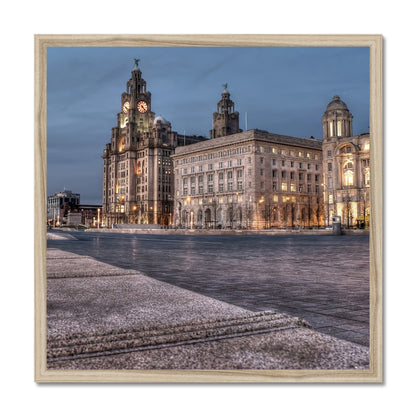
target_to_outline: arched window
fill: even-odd
[[[353,186],[354,182],[354,167],[352,162],[351,161],[347,161],[344,165],[344,182],[345,186]]]

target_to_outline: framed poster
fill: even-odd
[[[35,228],[35,381],[40,382],[244,382],[382,382],[382,37],[378,35],[36,35],[35,40],[35,175],[36,181]]]

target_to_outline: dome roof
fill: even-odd
[[[332,100],[328,105],[326,109],[326,111],[333,110],[345,110],[349,111],[347,105],[342,101],[341,101],[339,96],[337,95],[335,95]]]
[[[154,124],[153,122],[154,126],[159,120],[161,123],[162,124],[169,124],[169,123],[164,117],[160,115],[161,116],[157,116],[154,120]]]

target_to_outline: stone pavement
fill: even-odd
[[[47,364],[49,369],[355,369],[367,369],[369,364],[368,348],[314,331],[307,322],[293,316],[268,311],[254,312],[150,278],[134,270],[123,269],[100,262],[90,257],[79,255],[56,249],[47,249]]]

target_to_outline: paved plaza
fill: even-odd
[[[122,268],[139,271],[150,277],[253,312],[270,311],[289,314],[304,319],[317,331],[366,346],[369,346],[369,253],[368,236],[220,236],[148,235],[103,234],[78,232],[71,234],[76,240],[48,240],[48,247],[53,247],[92,257],[103,262]]]
[[[255,312],[154,279],[134,270],[121,268],[98,261],[89,256],[76,254],[59,249],[47,248],[47,369],[328,369],[367,370],[369,365],[368,347],[317,332],[303,320],[294,316],[271,311]]]

